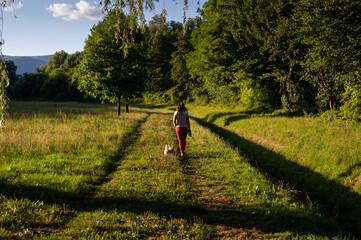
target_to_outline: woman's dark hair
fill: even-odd
[[[182,101],[178,103],[177,107],[176,111],[177,109],[177,112],[181,113],[187,110],[183,102]]]

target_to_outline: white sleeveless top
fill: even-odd
[[[188,128],[187,121],[186,121],[189,116],[189,115],[188,111],[183,111],[185,112],[180,113],[177,111],[174,112],[174,116],[176,119],[176,127],[184,127]]]

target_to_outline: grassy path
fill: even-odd
[[[45,206],[38,211],[48,211],[41,220],[29,227],[26,233],[18,228],[13,228],[10,235],[4,222],[0,217],[0,236],[12,236],[18,239],[32,238],[37,239],[334,239],[342,239],[344,235],[338,225],[332,220],[322,216],[312,204],[298,201],[293,190],[279,182],[274,181],[250,164],[250,160],[220,137],[192,120],[193,138],[188,138],[188,157],[180,158],[176,155],[163,155],[164,144],[178,144],[171,122],[172,112],[162,109],[133,109],[136,117],[127,131],[123,131],[112,154],[107,153],[107,160],[102,162],[102,170],[93,181],[86,183],[91,186],[83,188],[81,196],[74,200],[61,199],[55,202],[51,200],[41,202]],[[46,216],[55,218],[54,224],[46,224]],[[25,201],[33,201],[31,206],[36,205],[36,198]],[[51,209],[57,210],[51,214]],[[4,198],[11,196],[0,195]]]
[[[99,186],[96,192],[83,209],[78,211],[78,216],[67,224],[67,229],[56,237],[61,238],[108,239],[117,238],[124,239],[133,238],[137,239],[142,238],[163,237],[188,238],[192,236],[204,236],[203,239],[207,239],[206,235],[210,233],[202,224],[193,224],[186,219],[200,209],[191,204],[191,195],[189,177],[184,174],[181,166],[175,155],[164,157],[161,146],[164,142],[174,143],[174,136],[170,130],[168,117],[161,114],[152,114],[145,123],[141,125],[135,142],[127,148],[124,155],[120,156],[119,165],[111,175],[110,180]]]
[[[166,143],[176,144],[176,139],[172,128],[169,114],[159,113],[150,113],[149,119],[140,126],[134,141],[120,156],[119,165],[111,174],[109,180],[100,185],[94,195],[74,219],[67,224],[67,229],[57,237],[72,238],[88,238],[101,239],[105,238],[142,239],[154,238],[177,239],[189,238],[206,239],[268,239],[307,238],[331,238],[342,235],[338,226],[331,220],[320,216],[314,206],[298,202],[293,197],[292,191],[278,184],[274,184],[248,163],[248,159],[242,156],[228,144],[205,128],[195,123],[193,127],[194,138],[188,140],[189,157],[181,159],[173,155],[164,156],[162,150]]]

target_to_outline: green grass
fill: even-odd
[[[259,166],[276,178],[287,180],[309,195],[322,212],[337,219],[348,228],[360,233],[361,229],[358,214],[360,210],[360,185],[357,180],[361,173],[360,169],[361,163],[359,159],[361,139],[361,125],[352,122],[334,123],[320,121],[316,118],[275,116],[263,114],[253,114],[227,109],[214,109],[195,107],[190,109],[206,127],[208,126],[238,147]]]
[[[361,150],[359,147],[361,143],[361,125],[357,123],[348,121],[334,123],[320,121],[316,118],[275,116],[262,114],[250,114],[238,111],[232,111],[228,109],[210,109],[195,107],[195,114],[207,121],[230,130],[235,131],[249,140],[256,141],[262,138],[267,139],[265,144],[272,148],[274,143],[279,146],[279,152],[302,165],[309,167],[311,170],[319,173],[333,180],[339,181],[346,186],[351,186],[354,181],[361,173],[361,161],[359,157],[361,154]]]
[[[93,189],[95,184],[106,174],[107,161],[118,147],[122,136],[132,131],[138,121],[147,114],[136,112],[124,118],[117,118],[113,107],[88,104],[44,103],[17,102],[10,105],[10,114],[3,133],[0,137],[0,147],[1,157],[0,176],[1,194],[8,199],[1,202],[3,211],[1,225],[13,231],[17,231],[38,226],[50,226],[64,224],[74,213],[62,205],[69,201],[79,198]],[[33,214],[34,207],[41,209],[38,214]],[[27,234],[33,234],[30,230]]]
[[[331,220],[321,216],[311,202],[302,202],[294,200],[296,196],[294,190],[286,186],[281,182],[275,182],[266,175],[251,165],[251,161],[238,149],[234,149],[233,146],[223,140],[217,135],[202,127],[196,127],[193,133],[198,142],[193,145],[191,151],[196,154],[191,160],[195,164],[198,174],[207,180],[201,183],[210,186],[208,194],[215,199],[223,198],[227,201],[223,202],[236,214],[247,216],[245,220],[240,222],[245,226],[254,227],[263,231],[263,237],[268,238],[294,238],[297,236],[300,238],[308,238],[312,235],[320,237],[324,235],[327,238],[331,236],[336,236],[340,230],[335,223]],[[192,124],[198,126],[197,122]],[[232,205],[228,206],[231,201]]]
[[[10,115],[4,132],[0,137],[0,173],[0,210],[0,238],[29,239],[224,239],[232,238],[265,239],[347,239],[348,233],[332,219],[324,216],[311,201],[299,200],[298,192],[254,166],[254,159],[250,159],[248,153],[223,140],[221,132],[216,132],[203,126],[206,122],[192,120],[192,138],[188,138],[187,147],[188,158],[179,158],[178,154],[163,156],[164,144],[173,144],[178,148],[175,133],[172,127],[172,109],[166,107],[142,106],[131,108],[131,114],[123,114],[118,118],[114,107],[108,105],[65,103],[44,103],[14,102],[10,108]]]

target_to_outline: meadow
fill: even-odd
[[[206,126],[217,132],[234,145],[240,148],[249,158],[253,159],[253,163],[275,178],[285,180],[308,196],[322,212],[337,220],[352,231],[360,233],[361,225],[359,218],[361,198],[361,162],[359,157],[361,153],[360,145],[361,141],[361,126],[358,122],[350,121],[328,121],[321,117],[288,116],[271,114],[258,114],[222,108],[216,108],[194,107],[195,120],[202,122]]]
[[[329,124],[301,118],[254,116],[244,113],[190,106],[192,130],[192,136],[187,139],[187,157],[181,158],[177,154],[163,155],[165,143],[177,146],[177,141],[172,125],[173,106],[138,106],[130,108],[130,113],[117,117],[115,106],[84,103],[12,102],[4,131],[0,136],[0,210],[0,238],[5,239],[320,239],[351,239],[359,233],[352,223],[343,221],[345,216],[339,213],[335,218],[332,201],[320,201],[307,186],[317,181],[331,193],[339,191],[354,202],[350,209],[358,204],[359,189],[355,183],[357,172],[357,158],[349,165],[333,156],[334,165],[327,165],[326,159],[312,164],[313,153],[296,141],[300,130],[294,126],[287,132],[287,123],[303,128],[305,122],[309,121],[309,138],[317,136],[312,128],[319,129],[319,125],[327,130]],[[292,166],[304,167],[305,180],[300,180],[299,168],[292,170],[289,166],[292,161]],[[345,125],[336,133],[342,136],[343,128],[358,129],[353,126]],[[341,139],[336,134],[333,147]],[[328,156],[326,150],[314,150]],[[349,210],[346,216],[353,217]],[[314,138],[302,140],[310,142]],[[348,185],[348,177],[352,183]],[[327,209],[333,213],[328,215]]]

